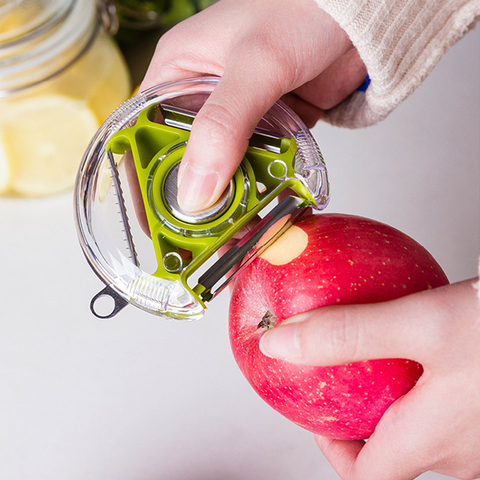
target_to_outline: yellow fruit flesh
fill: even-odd
[[[15,109],[10,110],[8,117],[3,119],[0,134],[0,139],[10,165],[11,175],[9,185],[12,190],[23,196],[36,196],[57,193],[71,186],[81,158],[86,146],[97,128],[97,119],[91,110],[82,102],[58,95],[40,96],[21,102],[16,102]]]
[[[18,93],[0,100],[0,194],[13,194],[23,196],[38,196],[58,193],[72,187],[83,153],[98,127],[114,109],[129,97],[131,89],[128,71],[119,50],[105,34],[99,34],[91,48],[71,66],[53,78],[31,89],[26,93]]]

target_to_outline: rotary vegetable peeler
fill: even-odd
[[[241,163],[229,185],[217,203],[207,210],[196,214],[183,211],[177,201],[177,174],[195,116],[217,84],[218,77],[201,77],[156,86],[130,99],[113,112],[99,129],[85,152],[77,177],[75,189],[75,219],[80,243],[89,264],[106,286],[90,302],[91,313],[100,318],[111,318],[129,304],[161,317],[190,320],[203,317],[207,304],[218,295],[240,271],[264,250],[310,207],[321,211],[329,202],[329,188],[325,164],[315,140],[300,119],[283,103],[277,102],[264,116],[257,126]],[[98,306],[101,297],[110,297],[114,305],[104,312]],[[223,256],[217,257],[218,248],[234,243]],[[250,228],[236,243],[231,241]]]

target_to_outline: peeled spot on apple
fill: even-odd
[[[273,265],[283,265],[289,263],[300,255],[305,249],[308,243],[308,236],[306,232],[297,226],[293,225],[270,246],[261,255],[261,257]]]
[[[371,360],[329,367],[317,367],[298,365],[264,356],[259,349],[260,336],[269,328],[296,314],[333,304],[356,304],[382,302],[449,283],[446,275],[430,253],[413,239],[393,227],[362,217],[338,214],[317,214],[301,219],[243,271],[236,280],[231,298],[229,331],[232,350],[241,371],[258,394],[271,406],[286,417],[309,431],[325,436],[341,439],[365,439],[371,435],[383,414],[393,402],[413,388],[423,372],[422,365],[407,359],[391,359]]]

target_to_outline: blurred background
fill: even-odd
[[[129,306],[111,321],[101,321],[90,315],[89,301],[103,286],[83,258],[77,239],[73,214],[72,192],[68,189],[62,193],[25,198],[14,195],[0,196],[0,326],[0,478],[7,480],[244,480],[334,480],[339,478],[317,448],[311,434],[294,425],[264,404],[243,378],[230,353],[227,324],[229,299],[226,291],[210,305],[204,319],[191,323],[166,321]],[[362,130],[339,129],[320,122],[312,131],[326,159],[333,197],[327,211],[359,214],[383,221],[411,235],[433,254],[453,282],[476,276],[480,247],[480,28],[475,29],[451,49],[420,88],[382,123]],[[135,86],[140,81],[162,28],[118,40]],[[438,480],[448,477],[426,472],[421,480]]]

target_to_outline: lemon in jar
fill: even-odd
[[[0,194],[32,197],[59,193],[72,188],[83,154],[91,139],[108,114],[129,97],[131,92],[130,77],[126,64],[114,40],[102,30],[94,0],[55,0],[41,4],[34,2],[38,9],[27,8],[33,0],[12,0],[1,8],[9,10],[4,22],[0,24]]]

